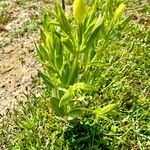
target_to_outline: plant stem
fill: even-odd
[[[75,56],[75,60],[74,60],[72,68],[71,73],[69,77],[67,85],[71,84],[71,82],[74,76],[76,69],[78,66],[79,53],[77,51],[77,54]]]

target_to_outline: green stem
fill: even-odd
[[[101,47],[97,52],[91,61],[92,62],[93,62],[97,59],[95,58],[98,58],[101,51],[105,48],[107,41],[105,40]]]
[[[78,65],[79,53],[77,51],[77,54],[75,56],[75,60],[74,60],[72,68],[71,73],[68,80],[67,85],[71,84],[73,78],[77,67],[78,67]]]
[[[80,46],[82,42],[82,28],[81,24],[78,24],[77,27],[77,37],[78,41],[76,42],[78,42],[77,47],[77,49],[74,60],[73,61],[72,69],[68,80],[67,85],[73,84],[71,83],[74,77],[75,72],[78,66],[79,55],[80,47]],[[75,41],[72,35],[71,36],[74,43]]]

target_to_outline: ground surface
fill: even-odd
[[[6,13],[8,14],[10,18],[9,18],[8,22],[4,20],[5,18],[1,20],[0,43],[0,113],[4,112],[4,111],[15,103],[17,99],[21,100],[25,98],[24,93],[26,93],[30,91],[34,91],[34,83],[33,83],[37,73],[38,65],[35,59],[34,54],[35,47],[34,45],[34,41],[36,42],[38,38],[38,33],[37,29],[35,29],[36,24],[33,24],[36,22],[28,22],[30,21],[37,15],[36,12],[35,7],[40,6],[41,2],[37,3],[31,3],[33,8],[34,9],[28,9],[23,3],[19,3],[19,1],[7,1],[3,0],[5,1],[0,1],[1,9],[5,10],[5,14],[2,14],[6,17]]]

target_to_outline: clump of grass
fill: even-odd
[[[50,99],[44,96],[38,97],[32,96],[28,96],[28,100],[26,103],[22,103],[18,104],[12,113],[7,113],[7,117],[5,116],[2,123],[0,125],[0,141],[2,150],[11,149],[24,149],[26,146],[26,149],[52,149],[52,150],[65,148],[65,150],[80,149],[110,149],[133,149],[131,148],[145,149],[150,146],[149,140],[150,134],[149,124],[150,126],[150,116],[149,112],[150,110],[150,106],[148,98],[144,97],[140,100],[135,103],[132,102],[132,106],[127,106],[124,102],[118,110],[118,114],[109,115],[110,120],[102,121],[97,124],[92,125],[92,120],[86,120],[84,115],[82,122],[76,119],[76,123],[72,122],[69,127],[64,130],[62,127],[65,126],[59,118],[56,118],[54,114],[52,113]],[[64,131],[64,136],[61,135]],[[110,92],[108,96],[111,96]]]
[[[11,13],[9,12],[10,8],[10,1],[0,1],[0,26],[3,26],[7,24],[11,19]]]
[[[38,28],[39,23],[38,22],[36,19],[32,19],[30,20],[29,20],[23,23],[21,27],[18,28],[13,31],[12,31],[9,33],[12,37],[17,38],[19,38],[23,36],[25,34],[23,33],[29,32],[33,32],[37,30]]]
[[[11,18],[11,15],[6,8],[6,11],[4,8],[1,12],[0,10],[0,25],[5,25],[9,22]]]
[[[1,149],[24,149],[25,146],[27,150],[28,149],[33,149],[31,148],[40,149],[49,149],[49,147],[54,147],[54,149],[58,149],[58,148],[62,142],[61,137],[61,135],[60,137],[62,131],[61,126],[58,122],[60,122],[54,116],[51,112],[50,105],[50,101],[44,97],[42,97],[38,98],[33,95],[28,98],[28,100],[25,104],[21,103],[14,109],[12,114],[8,112],[7,117],[9,118],[4,117],[0,127],[0,137]]]

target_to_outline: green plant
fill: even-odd
[[[18,38],[24,35],[25,32],[32,32],[36,31],[37,27],[38,27],[38,23],[36,19],[30,19],[32,20],[27,20],[27,21],[23,23],[21,27],[15,29],[14,31],[10,32],[10,35],[15,38]]]
[[[18,58],[20,62],[22,65],[25,64],[25,59],[23,54],[20,54],[19,58]]]
[[[94,49],[99,51],[98,61],[101,66],[96,63],[95,66],[90,66],[90,73],[97,71],[92,81],[92,85],[97,88],[96,92],[83,95],[77,92],[77,94],[79,105],[94,110],[97,108],[106,106],[107,104],[120,102],[119,106],[113,111],[107,113],[107,118],[93,122],[96,117],[89,112],[80,114],[80,116],[74,119],[69,121],[69,125],[67,124],[59,117],[55,115],[51,108],[51,88],[48,86],[42,90],[38,91],[38,96],[29,96],[27,101],[24,103],[20,103],[12,113],[7,113],[7,115],[2,117],[0,114],[0,119],[4,118],[2,122],[0,122],[0,149],[5,150],[27,149],[62,150],[80,150],[100,150],[104,149],[113,150],[124,150],[131,149],[148,150],[150,146],[150,102],[150,95],[149,68],[150,68],[149,31],[148,25],[143,25],[135,20],[133,18],[122,33],[120,29],[123,28],[119,25],[122,21],[115,27],[110,37],[107,37],[107,41],[105,43],[105,34],[101,34],[101,30],[94,44]],[[138,1],[127,0],[128,10],[136,10],[137,6],[144,9],[145,6]],[[106,6],[103,0],[98,6],[97,11],[104,14]],[[122,0],[114,0],[111,5],[113,12]],[[110,27],[109,22],[104,19],[105,25],[105,30]],[[73,23],[72,28],[76,26],[72,17],[69,18],[69,23]],[[93,1],[89,1],[89,6],[93,6]],[[58,28],[54,27],[58,32],[62,34]],[[42,72],[52,77],[46,72],[48,69]],[[105,16],[111,20],[114,17],[109,17]],[[50,20],[55,22],[51,16]],[[87,76],[86,79],[80,81],[87,81]],[[148,6],[148,2],[144,5]],[[129,13],[135,13],[126,11]],[[51,27],[49,29],[51,33]]]
[[[100,67],[104,66],[109,64],[103,64],[99,62],[100,51],[107,46],[109,39],[114,36],[123,29],[130,19],[130,17],[125,18],[122,22],[120,18],[125,8],[124,4],[122,4],[117,8],[115,13],[111,7],[111,2],[107,0],[105,8],[101,13],[97,11],[97,7],[100,1],[96,0],[92,9],[86,7],[83,1],[75,0],[73,7],[75,22],[72,17],[68,18],[65,14],[60,5],[55,4],[55,13],[50,11],[50,14],[45,14],[44,18],[43,27],[41,31],[41,38],[39,46],[37,48],[38,57],[40,62],[43,66],[43,71],[39,71],[39,75],[43,78],[44,82],[47,87],[50,94],[50,98],[52,107],[56,115],[60,117],[66,121],[80,116],[81,112],[89,112],[97,116],[104,117],[104,114],[115,108],[117,104],[111,104],[103,108],[95,108],[97,109],[86,108],[84,101],[80,102],[78,99],[81,97],[85,97],[86,94],[90,95],[98,90],[98,86],[96,85],[95,78],[99,76]],[[99,44],[102,44],[101,48],[98,48]],[[102,37],[102,40],[97,40]]]
[[[11,17],[11,14],[7,11],[9,10],[3,10],[1,11],[0,12],[0,25],[5,25],[10,21]]]

